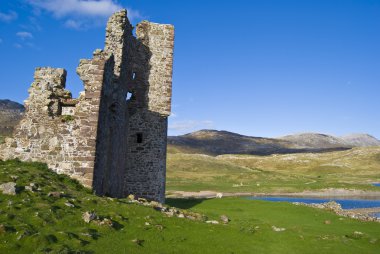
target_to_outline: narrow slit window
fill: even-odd
[[[143,134],[141,133],[137,133],[136,137],[137,139],[137,143],[141,144],[143,141]]]
[[[132,80],[135,80],[136,78],[136,72],[133,72],[132,75]]]

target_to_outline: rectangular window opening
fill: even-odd
[[[137,143],[142,143],[143,141],[143,134],[141,133],[137,133],[136,138],[137,136]]]

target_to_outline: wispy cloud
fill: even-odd
[[[206,129],[213,128],[214,124],[213,121],[209,120],[200,120],[202,121],[194,120],[185,120],[183,121],[176,121],[169,124],[169,129],[173,131],[178,131],[182,132],[191,131],[199,129]]]
[[[39,13],[42,11],[50,12],[56,19],[66,19],[64,25],[69,28],[78,29],[85,28],[91,25],[97,24],[101,20],[102,25],[105,19],[115,12],[124,8],[124,7],[115,0],[64,0],[66,1],[58,0],[28,0],[26,1],[36,9],[35,13]],[[127,8],[128,12],[128,16],[130,20],[141,18],[140,12]]]
[[[177,118],[178,116],[178,114],[174,112],[173,113],[172,111],[170,116],[173,120],[173,118]]]
[[[0,12],[0,21],[6,22],[10,22],[18,18],[18,14],[17,13],[13,11],[10,11],[7,13]]]
[[[38,32],[43,30],[37,18],[32,16],[29,17],[28,18],[28,22],[23,24],[20,24],[20,28],[24,29],[25,30],[29,30]]]
[[[77,29],[77,30],[83,28],[83,23],[77,20],[70,19],[68,20],[64,23],[64,26],[68,28]]]
[[[74,16],[72,15],[85,16],[92,16],[97,17],[101,16],[106,17],[110,15],[114,12],[121,9],[123,7],[112,0],[64,0],[66,1],[58,0],[27,0],[30,4],[38,8],[48,11],[52,13],[57,17]]]
[[[23,31],[19,31],[21,32],[17,32],[16,35],[23,40],[30,39],[34,38],[33,37],[33,35],[29,32]]]
[[[16,43],[12,45],[14,46],[14,47],[18,49],[24,48],[23,47],[21,44],[17,43]]]
[[[0,45],[3,41],[0,37]]]

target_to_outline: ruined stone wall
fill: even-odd
[[[16,128],[13,138],[7,140],[5,145],[0,150],[0,158],[6,159],[18,157],[19,159],[46,162],[50,168],[59,173],[65,173],[77,179],[87,186],[92,186],[96,194],[122,197],[131,194],[163,202],[165,197],[167,120],[170,113],[174,35],[174,26],[157,24],[144,21],[137,26],[137,38],[133,37],[132,27],[126,16],[126,9],[112,15],[107,24],[105,50],[95,50],[93,60],[81,60],[77,71],[84,84],[84,93],[77,99],[72,99],[70,92],[65,90],[66,71],[62,69],[44,68],[36,69],[35,80],[29,91],[30,96],[26,103],[26,116]]]
[[[50,168],[58,173],[64,173],[78,180],[86,186],[92,186],[95,155],[95,147],[97,135],[99,107],[101,90],[108,79],[110,83],[113,74],[113,65],[109,60],[109,56],[98,51],[92,60],[82,60],[78,69],[78,73],[84,82],[85,92],[78,100],[75,106],[75,113],[69,117],[62,114],[62,108],[67,100],[71,100],[71,94],[65,89],[66,73],[65,69],[45,68],[37,68],[34,75],[34,81],[29,90],[29,98],[25,102],[26,111],[23,119],[15,129],[13,137],[8,139],[1,149],[2,153],[2,159],[18,158],[24,161],[38,161],[47,163]]]
[[[118,86],[118,94],[113,97],[119,113],[117,115],[126,117],[115,122],[111,119],[107,119],[108,123],[116,122],[113,128],[113,136],[118,138],[111,143],[115,146],[105,149],[120,158],[121,152],[127,149],[123,156],[126,160],[124,164],[116,163],[125,167],[116,169],[110,175],[119,178],[109,181],[109,186],[102,185],[97,192],[103,194],[112,193],[113,196],[125,196],[132,193],[137,196],[164,202],[165,191],[166,159],[167,117],[170,113],[174,35],[174,26],[156,24],[145,21],[137,25],[136,31],[137,39],[132,35],[132,27],[126,18],[126,12],[122,11],[113,15],[109,20],[106,30],[106,36],[105,51],[113,54],[115,58],[114,85]],[[105,182],[110,176],[95,174],[95,179]],[[123,175],[122,194],[119,189],[121,176]],[[121,130],[127,139],[125,144],[120,144],[121,140],[125,141],[122,136]],[[103,167],[110,171],[110,166],[103,163]],[[127,111],[123,112],[126,105]]]
[[[163,203],[165,196],[166,162],[167,128],[167,117],[170,113],[171,99],[172,73],[174,38],[174,26],[157,24],[144,21],[136,27],[137,42],[137,50],[136,65],[133,92],[134,96],[129,105],[130,119],[129,123],[128,156],[129,165],[125,180],[125,193],[135,193],[136,195],[158,200]]]
[[[98,138],[97,153],[94,171],[94,181],[93,188],[98,195],[106,195],[116,197],[123,197],[123,180],[125,176],[127,161],[127,144],[128,114],[126,96],[128,89],[127,85],[131,79],[132,73],[131,67],[134,45],[128,42],[133,41],[132,27],[127,18],[125,9],[111,16],[108,22],[106,30],[105,52],[113,55],[115,63],[113,71],[112,86],[105,90],[101,97],[101,101],[99,121]]]

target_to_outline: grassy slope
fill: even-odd
[[[323,153],[313,153],[282,155],[262,156],[240,155],[224,155],[215,157],[195,154],[183,154],[172,148],[168,155],[167,190],[181,190],[190,191],[209,190],[233,192],[296,192],[306,190],[313,190],[325,188],[344,188],[368,190],[379,190],[378,187],[373,187],[370,183],[380,181],[380,147],[372,148],[356,148],[346,151]],[[240,184],[244,186],[233,187]]]
[[[113,200],[94,196],[80,185],[64,176],[60,176],[48,171],[42,163],[0,162],[0,182],[10,182],[12,174],[18,176],[17,182],[20,192],[15,196],[0,195],[0,223],[5,227],[0,227],[0,253],[72,253],[79,250],[83,253],[376,253],[380,246],[379,223],[361,222],[339,217],[329,212],[283,203],[273,203],[261,201],[252,201],[236,198],[231,198],[212,200],[168,200],[169,204],[203,213],[215,220],[222,214],[228,215],[233,220],[227,225],[213,225],[177,218],[169,218],[150,208],[126,203],[125,199]],[[116,226],[112,228],[91,223],[87,225],[81,218],[82,212],[93,210],[100,216],[112,219]],[[22,187],[32,182],[40,184],[41,191],[35,193],[27,192]],[[52,191],[63,191],[67,197],[60,198],[48,197],[47,193]],[[273,232],[272,226],[287,228],[284,232]],[[360,239],[355,239],[354,230],[365,233]],[[63,204],[69,200],[76,206],[72,209]],[[145,240],[140,247],[133,239]],[[330,220],[331,224],[325,225],[324,220]],[[144,222],[149,222],[148,227]]]

